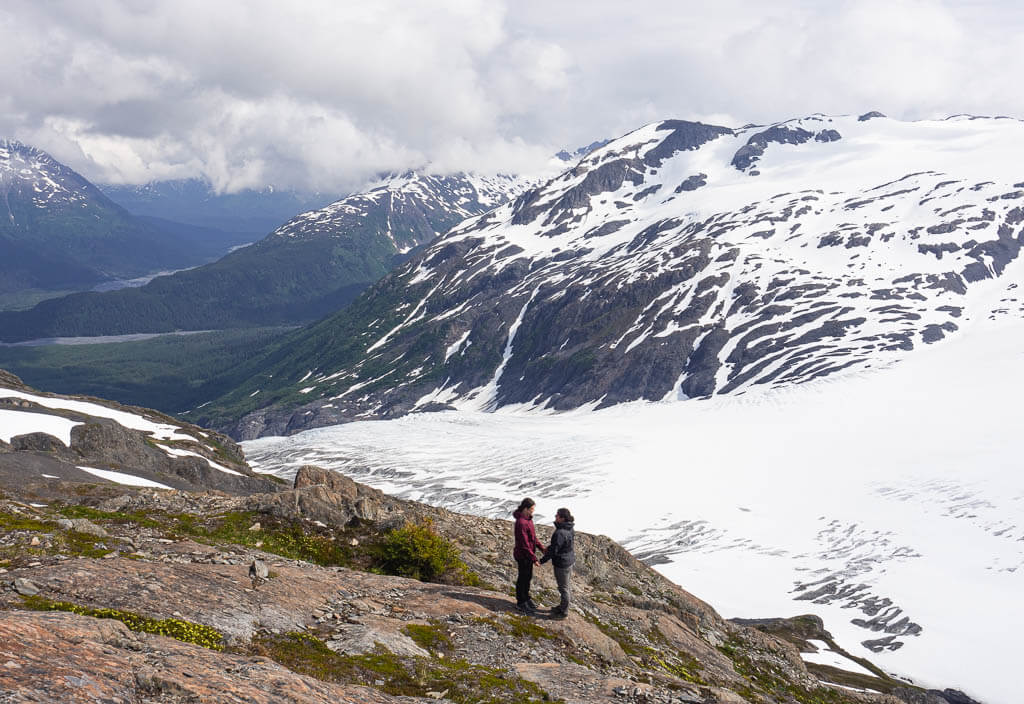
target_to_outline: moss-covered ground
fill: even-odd
[[[473,664],[461,659],[441,658],[409,658],[397,656],[383,649],[365,655],[340,655],[330,650],[323,641],[302,632],[260,636],[251,645],[251,653],[271,658],[291,670],[329,682],[369,684],[389,694],[426,697],[428,692],[443,693],[445,698],[458,704],[536,704],[553,701],[550,696],[536,685],[505,670]]]
[[[429,523],[410,525],[383,532],[374,524],[356,520],[345,526],[325,526],[295,518],[284,518],[254,511],[237,511],[201,515],[158,511],[136,512],[105,512],[87,505],[57,505],[54,515],[37,518],[0,511],[0,536],[18,531],[39,534],[39,544],[33,547],[28,540],[0,546],[0,566],[14,569],[42,555],[101,557],[113,551],[119,541],[58,529],[56,518],[84,518],[113,530],[115,526],[130,526],[147,529],[157,536],[173,539],[187,538],[215,546],[242,546],[323,566],[340,566],[358,570],[473,586],[484,586],[480,578],[467,567],[454,544],[438,534]]]
[[[62,601],[54,601],[38,596],[22,596],[23,606],[28,609],[40,611],[63,611],[96,618],[117,620],[123,623],[132,631],[161,635],[214,650],[222,650],[224,646],[224,635],[210,626],[174,618],[156,619],[128,611],[108,608],[93,608]]]

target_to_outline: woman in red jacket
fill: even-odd
[[[517,609],[523,613],[534,614],[538,607],[530,597],[530,587],[533,571],[533,566],[539,562],[535,554],[537,550],[543,548],[536,536],[535,529],[532,517],[534,512],[535,502],[530,498],[524,498],[517,509],[513,513],[515,520],[514,534],[515,540],[515,546],[513,554],[518,566],[518,573],[516,588]]]

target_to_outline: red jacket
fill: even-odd
[[[532,518],[526,517],[518,510],[513,513],[515,520],[514,534],[515,538],[515,545],[513,556],[518,561],[528,560],[537,561],[535,553],[538,549],[543,550],[543,546],[537,539]]]

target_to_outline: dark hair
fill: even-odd
[[[527,508],[533,507],[536,504],[532,498],[527,497],[522,500],[518,508],[513,512],[520,512]]]
[[[556,512],[556,516],[561,517],[563,521],[570,522],[574,522],[574,519],[568,508],[559,508]]]

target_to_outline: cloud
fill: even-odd
[[[0,130],[29,139],[102,181],[131,182],[191,173],[205,175],[221,190],[270,183],[338,190],[381,170],[405,168],[442,158],[463,169],[478,160],[517,161],[516,152],[533,151],[521,138],[503,131],[506,118],[556,92],[565,84],[559,75],[563,51],[556,46],[506,36],[502,6],[489,2],[456,1],[421,4],[391,0],[369,3],[303,2],[294,6],[270,1],[145,3],[108,1],[96,3],[7,3],[0,14],[0,59],[17,79],[0,113]]]
[[[97,181],[127,182],[203,175],[223,191],[268,184],[343,191],[380,171],[433,164],[438,169],[522,170],[557,150],[620,134],[651,120],[676,117],[723,122],[770,122],[816,112],[839,113],[875,110],[910,119],[964,112],[1023,115],[1024,95],[1012,89],[1024,66],[1015,42],[1024,26],[1022,11],[1003,1],[958,3],[929,0],[861,0],[842,2],[724,0],[701,4],[649,0],[628,7],[608,0],[575,3],[481,0],[437,0],[427,3],[376,0],[370,3],[176,0],[98,0],[91,3],[8,0],[0,10],[0,65],[5,66],[5,92],[0,98],[0,132],[40,146]]]

